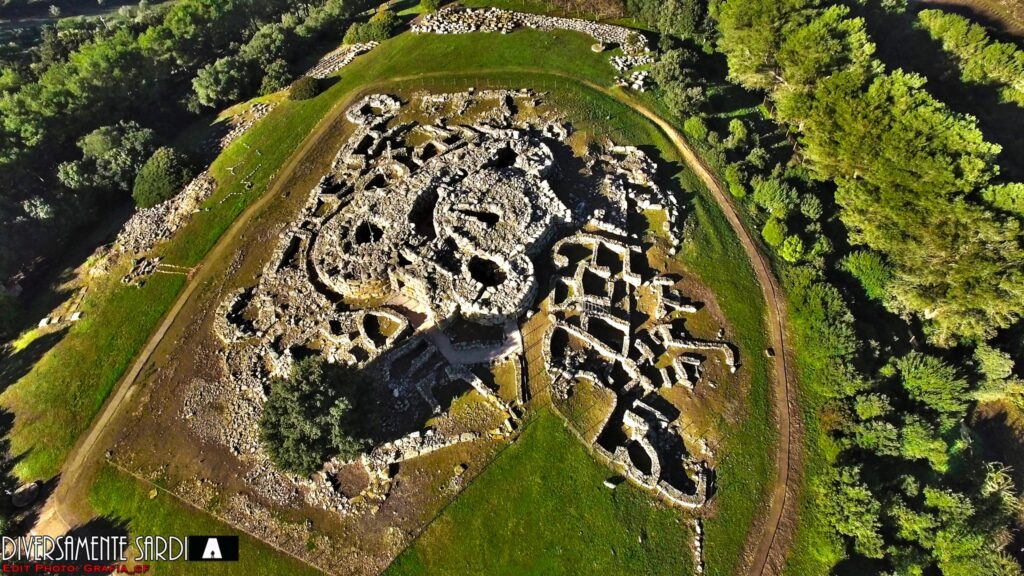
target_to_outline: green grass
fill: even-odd
[[[717,467],[718,487],[718,514],[705,525],[709,545],[706,550],[707,572],[712,575],[732,574],[740,559],[750,525],[765,498],[768,483],[773,473],[771,456],[778,435],[771,414],[769,394],[770,378],[763,351],[768,347],[765,320],[765,306],[760,287],[742,247],[718,208],[703,194],[693,201],[693,216],[697,221],[695,236],[682,252],[683,261],[714,291],[718,302],[733,330],[733,343],[740,349],[739,360],[750,373],[750,388],[747,394],[747,410],[741,423],[723,424],[725,439],[720,451],[723,456]]]
[[[217,535],[240,534],[239,551],[239,563],[207,563],[202,566],[201,574],[269,574],[314,575],[320,572],[225,524],[213,517],[185,505],[164,492],[158,492],[155,498],[150,498],[151,487],[109,466],[103,466],[89,494],[90,503],[101,517],[127,528],[131,543],[136,536],[158,536]],[[151,571],[161,575],[190,575],[198,573],[196,564],[181,561],[151,563]]]
[[[602,484],[612,474],[605,466],[598,464],[558,417],[545,409],[528,425],[517,442],[501,453],[388,570],[387,575],[511,574],[600,574],[605,575],[668,574],[680,576],[694,572],[689,547],[693,535],[682,513],[654,502],[651,497],[625,482],[613,491]]]

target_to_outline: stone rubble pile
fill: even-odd
[[[645,92],[652,86],[653,82],[651,75],[647,70],[638,70],[632,72],[627,76],[618,76],[615,81],[616,85],[639,92]]]
[[[618,45],[628,54],[637,55],[649,52],[649,47],[645,37],[627,28],[580,19],[558,17],[510,11],[496,8],[476,9],[469,9],[452,6],[425,16],[411,26],[414,33],[459,34],[478,32],[496,32],[507,33],[520,28],[526,28],[544,31],[565,30],[580,32],[589,35],[603,45]]]
[[[114,243],[117,251],[123,254],[142,254],[148,252],[159,242],[168,238],[178,229],[187,222],[190,216],[199,210],[200,206],[213,192],[217,184],[207,170],[197,176],[177,195],[153,207],[138,210],[125,224]]]
[[[376,47],[378,42],[371,42],[348,45],[344,45],[322,57],[314,66],[307,71],[305,75],[318,79],[323,79],[327,77],[348,65],[359,55],[369,51]]]
[[[640,55],[611,56],[610,61],[617,72],[622,73],[637,67],[653,64],[655,60],[653,56],[649,54],[644,54]]]

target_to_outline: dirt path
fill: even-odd
[[[780,573],[786,544],[780,536],[784,518],[795,513],[795,502],[790,496],[790,480],[796,476],[800,464],[797,437],[797,421],[792,414],[796,398],[791,377],[793,373],[787,347],[785,320],[785,299],[766,258],[745,226],[731,198],[713,172],[672,125],[648,108],[628,96],[599,85],[567,75],[530,67],[504,67],[499,69],[474,70],[465,74],[442,72],[396,77],[368,84],[339,100],[317,125],[296,152],[292,155],[264,194],[238,217],[200,264],[194,278],[189,282],[105,405],[87,433],[72,451],[62,470],[61,482],[47,503],[33,532],[53,535],[87,519],[76,519],[68,506],[68,494],[83,496],[89,480],[83,473],[96,458],[99,442],[112,419],[137,385],[138,377],[194,292],[208,278],[203,263],[223,257],[232,240],[261,208],[274,199],[305,156],[350,104],[363,95],[397,82],[437,77],[481,77],[500,72],[519,72],[559,78],[584,86],[620,101],[653,122],[670,140],[686,163],[704,182],[735,232],[753,266],[768,305],[768,326],[776,357],[772,396],[781,434],[776,456],[777,474],[771,489],[771,501],[768,513],[760,530],[752,529],[749,546],[754,555],[746,560],[744,573],[750,576]]]

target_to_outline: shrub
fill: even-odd
[[[379,42],[387,39],[394,34],[400,22],[397,16],[393,11],[385,9],[377,12],[368,22],[352,24],[346,33],[344,39],[344,44],[354,44],[374,41]]]
[[[787,231],[786,225],[779,219],[773,217],[768,219],[763,228],[761,233],[763,238],[768,245],[774,248],[778,247],[782,244],[786,237]]]
[[[440,0],[420,0],[420,6],[423,12],[430,13],[436,12],[440,7]]]
[[[684,122],[684,131],[688,137],[696,141],[702,142],[706,141],[708,134],[708,128],[705,122],[701,117],[696,116],[692,116]]]
[[[160,147],[144,164],[136,177],[132,194],[138,207],[143,208],[154,206],[174,196],[188,183],[192,176],[192,171],[186,158],[171,147]]]
[[[740,167],[736,164],[731,164],[726,167],[725,174],[725,178],[730,194],[737,198],[742,198],[746,196],[747,192],[744,182],[744,176]]]
[[[798,236],[794,235],[789,235],[784,241],[779,249],[779,253],[782,258],[788,262],[793,263],[797,262],[803,258],[805,249],[802,239]]]
[[[302,76],[293,83],[289,91],[289,99],[297,101],[311,99],[318,95],[320,88],[318,80],[309,76]]]

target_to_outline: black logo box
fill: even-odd
[[[186,556],[188,561],[239,561],[239,536],[187,536],[187,551]]]

